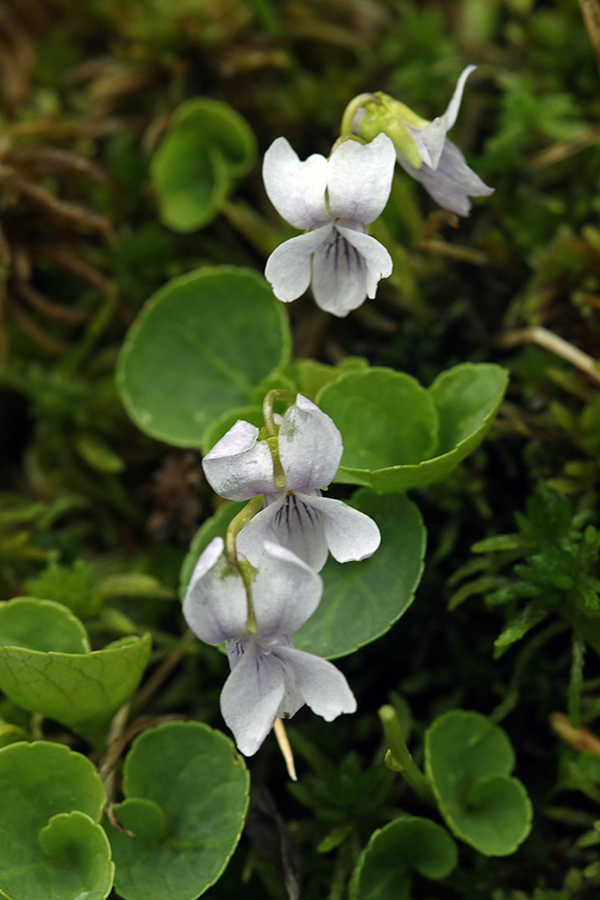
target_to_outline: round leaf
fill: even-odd
[[[344,450],[341,463],[344,471],[376,471],[390,466],[414,464],[431,455],[437,444],[438,421],[434,404],[428,392],[412,377],[387,368],[372,368],[353,372],[326,385],[318,394],[317,405],[333,419],[343,436]]]
[[[226,104],[209,98],[195,98],[183,103],[176,112],[169,130],[152,159],[150,170],[157,196],[162,221],[173,230],[186,233],[205,226],[214,218],[233,185],[234,177],[244,175],[254,164],[256,157],[256,139],[246,120]]]
[[[145,812],[142,803],[128,809],[129,799],[118,807],[132,825],[138,824],[135,839],[109,825],[107,826],[116,865],[115,888],[123,900],[194,900],[218,880],[238,842],[244,822],[248,803],[249,777],[243,761],[235,752],[232,743],[222,734],[200,723],[168,723],[143,733],[135,742],[125,762],[123,788],[126,798],[139,798],[152,804],[147,824],[140,824]],[[164,815],[165,831],[158,841],[156,805]]]
[[[501,856],[511,854],[528,835],[531,827],[532,810],[530,801],[521,782],[510,776],[515,760],[513,749],[505,732],[479,713],[457,710],[453,710],[439,717],[426,733],[425,746],[426,771],[431,781],[441,813],[452,833],[487,856]]]
[[[287,361],[291,347],[288,321],[266,281],[254,271],[232,267],[220,267],[199,270],[169,282],[146,305],[127,337],[119,361],[117,381],[122,399],[130,416],[143,431],[152,436],[178,446],[202,447],[209,426],[230,410],[251,404],[254,388],[275,369]]]
[[[457,865],[458,855],[456,844],[444,828],[427,819],[415,817],[406,817],[395,820],[373,834],[367,846],[360,856],[354,873],[350,891],[350,900],[388,900],[392,897],[396,900],[410,900],[410,891],[413,871],[434,881],[443,878],[450,874]]]
[[[353,495],[353,505],[376,521],[381,531],[381,545],[371,558],[363,561],[340,564],[330,557],[321,573],[324,584],[323,597],[317,610],[292,639],[298,648],[328,658],[343,656],[376,639],[389,630],[411,604],[422,573],[426,541],[426,533],[418,508],[404,497],[380,496],[369,490],[360,490]]]
[[[110,848],[104,832],[97,823],[106,799],[104,788],[96,770],[88,759],[64,746],[46,742],[13,744],[0,750],[0,831],[3,837],[0,843],[0,895],[15,900],[47,900],[51,897],[73,900],[85,896],[87,900],[104,900],[111,891],[113,866],[110,860]]]
[[[56,720],[94,742],[102,733],[111,717],[135,692],[148,662],[151,648],[150,635],[139,638],[126,638],[112,644],[101,650],[89,653],[46,652],[14,646],[0,647],[0,687],[12,701],[27,710]]]
[[[408,463],[399,455],[393,460],[388,452],[392,449],[391,438],[382,442],[382,448],[386,448],[386,461],[373,455],[368,462],[361,462],[359,454],[355,450],[347,458],[345,453],[335,481],[369,486],[381,493],[401,492],[446,478],[455,467],[481,443],[495,418],[508,382],[508,372],[497,365],[465,363],[441,374],[427,392],[434,405],[439,425],[438,444],[428,459],[424,454],[420,460],[412,460]],[[345,415],[339,419],[337,407],[343,408],[343,401],[340,396],[348,379],[361,377],[358,373],[339,380],[335,385],[325,387],[319,395],[319,403],[334,419],[342,432],[345,447],[360,447],[363,437],[359,416],[353,421],[350,412],[354,399],[347,399]],[[406,420],[407,429],[416,428],[417,436],[421,433],[410,415]],[[404,417],[404,410],[396,408],[396,415]],[[336,400],[329,405],[329,394]],[[351,381],[345,388],[354,386]],[[419,399],[415,393],[415,403]]]
[[[88,638],[83,624],[64,606],[57,602],[32,598],[16,598],[10,601],[0,604],[0,648],[8,646],[45,651],[55,650],[66,653],[79,654],[89,653],[90,649]]]

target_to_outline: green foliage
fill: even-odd
[[[0,595],[40,598],[0,606],[0,659],[19,660],[8,696],[0,697],[0,896],[16,900],[103,898],[111,891],[112,863],[98,816],[105,797],[93,766],[64,745],[84,746],[77,717],[94,707],[92,760],[107,748],[112,762],[146,716],[184,715],[219,726],[218,700],[227,661],[197,642],[187,642],[178,604],[170,604],[187,537],[200,527],[180,575],[184,586],[203,545],[225,527],[237,504],[214,505],[197,458],[151,439],[207,451],[238,417],[258,423],[265,390],[280,387],[335,401],[352,466],[339,479],[365,487],[355,500],[380,523],[385,541],[368,564],[326,565],[324,601],[306,647],[344,654],[398,627],[343,662],[359,711],[328,726],[303,709],[289,728],[300,780],[291,790],[306,812],[285,801],[286,778],[272,739],[253,762],[257,799],[265,779],[274,799],[269,832],[256,802],[245,843],[210,897],[278,900],[298,890],[298,870],[305,900],[341,900],[351,881],[359,896],[451,896],[465,900],[591,900],[598,895],[597,756],[560,749],[546,722],[565,694],[570,645],[572,658],[568,705],[573,741],[593,738],[600,705],[591,647],[599,649],[597,504],[600,418],[595,378],[574,367],[569,349],[600,358],[598,236],[600,170],[598,68],[580,2],[520,0],[372,0],[368,3],[255,0],[89,0],[81,4],[28,2],[4,4],[1,80],[3,98],[0,263]],[[369,228],[393,256],[394,271],[365,306],[342,321],[320,314],[308,297],[283,308],[260,278],[266,256],[292,233],[267,202],[255,154],[284,134],[302,158],[331,150],[345,104],[360,91],[383,90],[429,119],[443,113],[462,67],[476,61],[451,138],[494,192],[457,224],[399,170],[384,217]],[[136,838],[106,826],[121,854],[118,896],[190,896],[219,876],[242,825],[247,775],[227,740],[194,722],[210,749],[202,767],[174,736],[137,742],[125,765],[125,801],[116,804],[117,818]],[[506,766],[445,812],[471,843],[445,884],[424,883],[438,843],[453,857],[452,838],[425,814],[426,803],[383,765],[373,701],[392,688],[412,697],[416,746],[430,721],[439,794],[485,739],[467,747],[470,718],[449,739],[438,713],[450,706],[516,708],[510,720],[521,776],[535,802],[538,828],[511,858],[484,859],[475,842],[489,838],[492,811],[507,835],[507,813],[523,799]],[[409,608],[421,572],[424,530],[420,514],[398,493],[424,485],[422,511],[432,549],[417,601]],[[156,669],[138,694],[128,679],[148,658],[148,639],[110,645],[110,639],[152,632]],[[562,341],[563,360],[530,344],[514,355],[530,328],[544,328]],[[439,607],[451,572],[456,602],[482,594],[492,614],[471,603],[450,613]],[[506,381],[502,365],[514,373],[493,437],[457,469],[495,418]],[[230,842],[214,848],[208,828],[231,811]],[[511,535],[513,516],[541,480],[570,500],[539,490]],[[143,435],[128,422],[115,387],[115,362],[125,339],[121,368],[123,399]],[[144,300],[160,289],[166,296],[123,336]],[[69,718],[40,721],[39,697]],[[493,661],[487,652],[498,633],[496,656],[521,640],[522,650]],[[130,712],[109,724],[112,704],[131,700]],[[118,654],[136,659],[121,679]],[[60,743],[24,745],[43,732]],[[568,794],[570,807],[551,806],[558,791]],[[531,657],[526,691],[515,690]],[[118,792],[123,771],[117,759],[112,785]]]
[[[371,369],[349,374],[325,386],[318,394],[317,404],[336,421],[344,439],[344,453],[336,481],[371,487],[381,493],[403,491],[443,479],[483,440],[494,419],[504,395],[508,379],[507,373],[500,366],[467,363],[445,372],[426,391],[409,377],[386,369]]]
[[[582,637],[600,652],[600,581],[597,577],[597,563],[600,552],[600,536],[594,526],[587,524],[591,514],[589,510],[575,512],[568,497],[542,485],[527,501],[526,514],[515,513],[519,532],[511,535],[500,535],[475,543],[473,552],[486,555],[478,566],[477,582],[466,583],[451,597],[450,606],[456,606],[469,593],[484,593],[488,606],[506,606],[508,620],[505,628],[494,644],[498,656],[551,613],[560,616],[581,633]],[[508,575],[498,574],[509,564],[512,568]]]
[[[414,817],[405,817],[396,820],[375,832],[359,859],[354,873],[350,894],[351,900],[388,900],[392,895],[399,900],[410,900],[413,872],[430,879],[437,880],[447,877],[458,864],[458,854],[456,844],[443,828],[427,819]]]
[[[438,718],[427,731],[425,741],[425,757],[426,773],[432,784],[440,812],[449,828],[455,836],[470,844],[486,856],[502,856],[512,854],[528,835],[531,829],[532,807],[523,784],[509,775],[515,764],[515,753],[505,732],[478,713],[453,710]]]
[[[190,232],[206,226],[217,214],[221,204],[231,191],[235,179],[247,173],[256,162],[256,140],[247,122],[227,104],[205,97],[188,100],[175,111],[170,128],[152,159],[151,174],[156,191],[162,221],[175,231]]]
[[[340,564],[330,557],[321,573],[324,585],[323,597],[317,610],[293,638],[297,648],[329,658],[336,658],[350,653],[381,636],[404,614],[411,604],[422,574],[426,540],[426,533],[419,510],[404,497],[380,496],[369,490],[358,490],[353,497],[353,504],[376,521],[381,531],[381,547],[370,559],[357,563]]]
[[[0,605],[0,688],[17,704],[27,710],[55,719],[93,741],[100,739],[111,717],[135,693],[148,662],[151,646],[150,636],[125,638],[91,653],[83,625],[68,610],[56,602],[35,599],[19,598]]]
[[[126,800],[114,806],[117,817],[135,836],[107,825],[116,866],[115,887],[125,900],[195,900],[219,878],[236,846],[244,823],[248,802],[249,777],[243,761],[235,752],[232,744],[224,735],[196,722],[169,723],[147,731],[136,740],[125,761],[123,787]]]
[[[200,270],[170,282],[151,299],[129,333],[121,354],[118,373],[118,385],[122,399],[131,417],[144,432],[178,446],[204,447],[209,427],[223,414],[250,401],[256,388],[276,368],[288,361],[290,342],[289,329],[280,307],[265,281],[255,272],[227,267]],[[162,377],[156,378],[157,367]]]
[[[92,763],[83,756],[61,745],[44,742],[16,743],[0,749],[0,789],[3,801],[0,807],[0,827],[3,837],[0,847],[0,893],[9,900],[47,900],[50,896],[73,900],[84,896],[90,900],[105,900],[111,891],[114,867],[110,854],[110,846],[103,830],[98,823],[106,798],[102,784]]]

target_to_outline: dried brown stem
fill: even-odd
[[[54,303],[46,298],[30,285],[25,283],[19,283],[16,288],[19,295],[34,309],[41,314],[53,320],[71,324],[80,324],[89,320],[93,314],[89,311],[83,311],[70,309]]]
[[[596,0],[579,0],[579,4],[581,8],[585,24],[596,58],[600,70],[600,6]]]
[[[7,300],[7,310],[11,316],[19,325],[24,332],[39,346],[46,351],[55,355],[61,354],[66,352],[70,349],[69,345],[50,336],[39,327],[35,322],[19,305],[11,300]]]
[[[588,375],[600,384],[600,368],[597,362],[591,357],[549,330],[542,327],[529,327],[508,332],[501,337],[498,343],[503,347],[510,347],[525,343],[534,343],[563,358]]]

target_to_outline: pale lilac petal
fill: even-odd
[[[257,632],[261,640],[270,635],[290,635],[299,629],[313,613],[319,604],[323,588],[321,578],[304,562],[292,552],[284,547],[268,541],[264,543],[264,550],[257,573],[252,584],[252,596],[257,625]]]
[[[266,657],[252,640],[243,647],[243,656],[233,669],[223,688],[220,700],[221,712],[226,723],[233,733],[239,750],[246,756],[251,756],[256,753],[271,729],[285,694],[285,666],[273,653]]]
[[[209,644],[218,644],[225,640],[245,636],[247,629],[247,602],[245,589],[241,577],[231,569],[223,553],[224,543],[221,538],[216,538],[208,544],[197,563],[187,589],[183,605],[183,614],[191,630],[202,640]]]
[[[321,716],[327,721],[331,721],[341,714],[355,712],[357,707],[355,698],[343,674],[330,662],[307,652],[288,647],[281,647],[278,651],[279,656],[288,661],[293,669],[297,686],[307,705],[317,714]]]
[[[312,509],[321,514],[327,546],[333,557],[339,562],[358,561],[368,558],[376,551],[379,546],[381,538],[379,528],[369,516],[342,502],[331,498],[318,497],[311,499]]]
[[[283,302],[289,302],[298,298],[307,290],[311,280],[311,257],[327,240],[333,229],[333,224],[328,224],[314,230],[290,239],[277,247],[267,260],[265,271],[265,276],[271,285],[275,296]]]
[[[438,117],[431,122],[422,130],[420,138],[428,152],[429,160],[424,159],[433,169],[437,169],[443,151],[446,134],[455,123],[460,107],[466,81],[471,72],[477,68],[472,65],[465,68],[459,78],[454,93],[446,110],[442,116]]]
[[[363,303],[367,295],[366,276],[366,268],[359,252],[343,236],[336,227],[329,237],[328,241],[319,248],[313,257],[312,288],[315,301],[320,308],[339,317],[343,317]]]
[[[254,567],[258,566],[264,550],[265,541],[275,541],[276,537],[272,527],[273,521],[278,512],[279,506],[285,502],[285,496],[276,495],[278,500],[267,505],[250,520],[239,532],[236,539],[236,546],[238,554],[246,558]]]
[[[247,422],[239,419],[235,424],[204,457],[202,463],[203,470],[209,484],[217,494],[230,500],[243,501],[275,489],[272,458],[267,442],[258,440],[259,429]]]
[[[261,558],[265,541],[273,541],[290,550],[316,572],[321,570],[326,560],[328,553],[323,524],[320,514],[312,506],[312,497],[304,495],[305,499],[299,499],[295,493],[286,494],[257,514],[240,532],[237,539],[237,548],[255,567]]]
[[[490,196],[495,190],[486,185],[467,164],[464,155],[454,143],[447,139],[436,171],[425,165],[417,170],[398,155],[398,161],[402,166],[415,180],[419,181],[437,203],[444,208],[458,215],[465,216],[469,215],[471,207],[468,196]]]
[[[268,197],[283,218],[298,229],[305,229],[327,222],[331,217],[326,207],[325,194],[327,182],[327,159],[321,155],[314,154],[302,162],[285,138],[281,137],[276,139],[266,152],[263,163],[263,179]]]
[[[381,243],[371,236],[357,229],[346,227],[341,221],[336,227],[348,243],[352,245],[361,257],[363,271],[365,272],[366,292],[368,297],[372,299],[375,297],[378,283],[380,279],[391,275],[393,268],[392,258],[387,250]]]
[[[331,418],[320,410],[318,406],[299,393],[295,402],[285,413],[279,433],[279,447],[280,459],[285,473],[287,490],[300,491],[325,488],[331,483],[338,470],[343,450],[341,433]]]
[[[464,69],[459,77],[455,90],[448,106],[441,118],[444,120],[445,128],[447,132],[452,128],[456,121],[461,104],[464,90],[467,79],[472,72],[478,68],[474,65],[469,65]]]
[[[388,136],[382,133],[366,146],[354,140],[347,140],[335,150],[328,162],[327,181],[329,207],[333,217],[348,219],[363,223],[371,223],[381,214],[389,197],[394,169],[396,155],[393,143]]]

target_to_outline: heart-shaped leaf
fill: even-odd
[[[234,409],[252,404],[254,389],[274,370],[287,362],[290,350],[290,333],[287,318],[266,281],[254,271],[233,267],[219,267],[199,270],[169,282],[151,298],[127,336],[119,361],[117,381],[121,397],[131,418],[147,434],[175,445],[207,449],[205,439],[209,427],[220,417]]]
[[[367,846],[360,856],[353,875],[350,890],[350,900],[410,900],[413,872],[435,881],[444,878],[457,866],[458,854],[456,844],[445,829],[427,819],[416,817],[404,817],[393,821],[373,834]]]
[[[90,653],[90,647],[86,631],[81,621],[64,606],[57,602],[24,597],[0,604],[0,648],[11,646],[43,651],[53,651],[77,654]]]
[[[324,584],[323,596],[317,610],[293,638],[297,648],[328,658],[344,656],[383,635],[406,611],[411,604],[423,570],[426,541],[426,531],[418,508],[405,497],[380,496],[369,490],[359,490],[352,496],[352,505],[374,519],[381,531],[381,545],[372,557],[364,561],[341,564],[330,557],[321,573]]]
[[[513,853],[528,835],[531,828],[532,807],[522,782],[510,776],[515,760],[514,752],[505,732],[482,715],[471,711],[453,710],[437,718],[426,734],[425,743],[426,772],[431,781],[441,814],[454,835],[488,856],[501,856]]]
[[[116,865],[115,888],[124,900],[194,900],[218,880],[238,842],[247,811],[249,779],[243,760],[237,755],[231,742],[225,735],[197,722],[169,723],[143,733],[135,742],[125,762],[123,788],[126,799],[115,808],[118,819],[137,836],[132,837],[107,825]]]
[[[504,395],[508,380],[507,371],[497,365],[465,363],[441,374],[429,389],[408,390],[401,396],[399,374],[387,369],[371,369],[365,372],[355,372],[327,385],[318,393],[317,404],[336,422],[342,433],[344,444],[342,462],[335,481],[369,486],[381,493],[400,492],[444,479],[484,438],[494,419]],[[428,444],[427,433],[433,438]]]
[[[151,648],[150,636],[126,638],[91,653],[83,625],[66,608],[55,602],[25,598],[18,598],[0,605],[0,687],[13,702],[27,710],[57,720],[92,741],[98,740],[113,714],[135,693],[148,662]],[[56,645],[68,649],[57,651],[50,649],[52,639],[56,639]]]
[[[257,149],[254,135],[245,119],[225,103],[205,97],[191,99],[182,104],[175,113],[169,129],[152,159],[150,170],[157,196],[161,220],[173,230],[186,233],[204,227],[216,216],[223,201],[232,189],[235,179],[249,171],[255,163]]]
[[[344,445],[340,475],[352,472],[375,472],[390,466],[415,464],[432,455],[438,443],[438,417],[433,401],[428,392],[411,376],[385,368],[371,368],[353,372],[325,386],[318,394],[317,405],[330,416],[342,433]]]
[[[11,900],[47,900],[51,897],[59,897],[63,900],[104,900],[111,892],[114,868],[110,858],[110,847],[105,833],[98,823],[106,798],[103,786],[94,767],[88,759],[64,746],[45,742],[13,744],[0,750],[0,831],[3,837],[0,843],[0,895]]]

